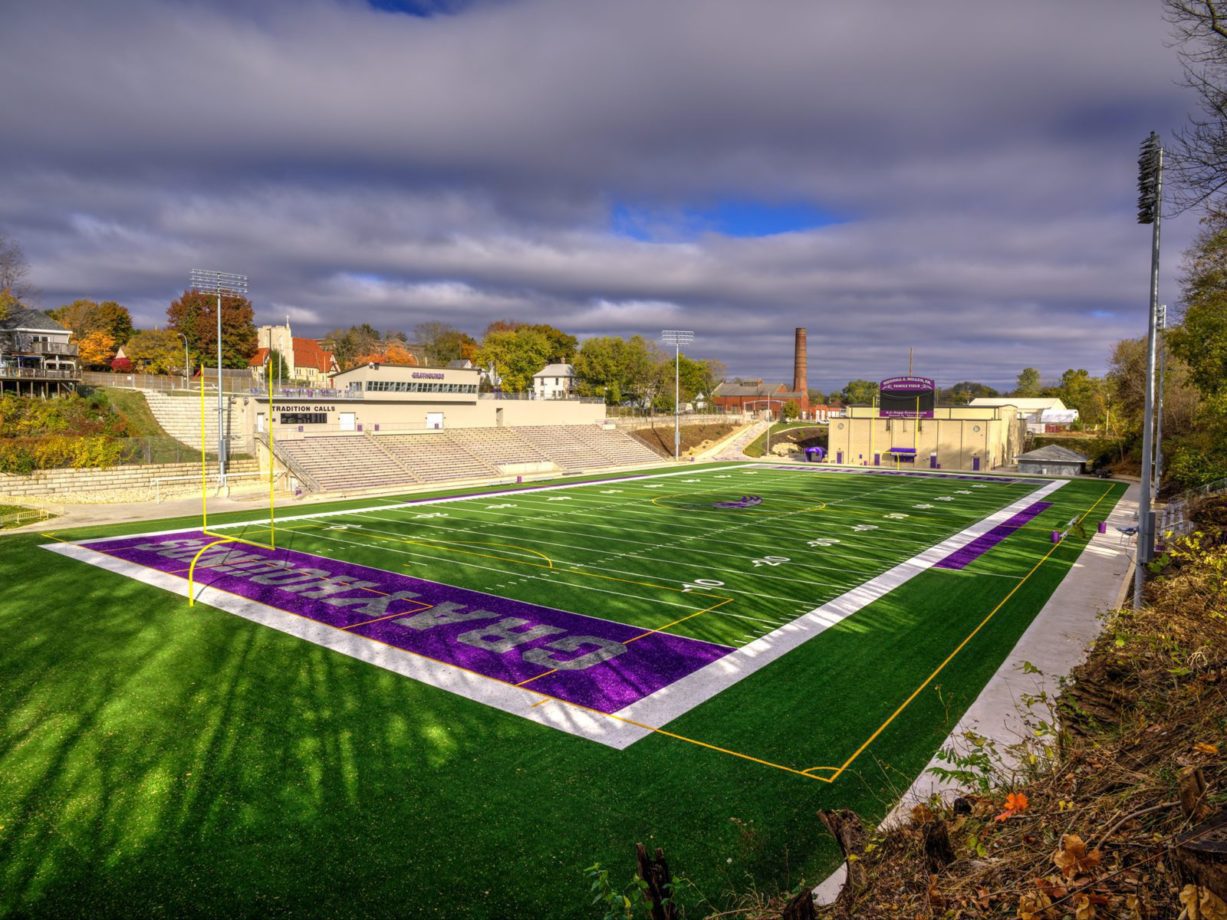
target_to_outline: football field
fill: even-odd
[[[375,913],[434,916],[585,916],[584,868],[597,861],[628,879],[634,842],[664,847],[680,876],[679,898],[696,911],[724,906],[730,891],[814,883],[833,865],[833,850],[813,819],[816,808],[841,806],[880,816],[922,767],[1061,579],[1124,490],[1116,483],[727,463],[660,472],[281,509],[274,530],[257,515],[191,520],[0,542],[0,571],[14,588],[0,612],[6,642],[0,660],[6,714],[0,768],[0,908],[79,908],[152,890],[168,910],[193,912],[183,884],[236,910],[265,897],[285,912],[342,911],[357,899]]]

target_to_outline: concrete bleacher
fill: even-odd
[[[572,426],[526,426],[516,429],[520,434],[562,469],[566,471],[576,471],[609,465],[604,457],[569,431]]]
[[[280,441],[275,444],[277,453],[287,459],[291,468],[307,474],[322,491],[352,491],[390,487],[423,481],[418,479],[367,436],[332,435]]]
[[[324,435],[276,442],[277,452],[301,478],[308,478],[322,491],[357,491],[406,485],[480,479],[493,479],[510,474],[506,468],[522,464],[536,465],[534,472],[571,472],[661,462],[655,453],[623,432],[584,425],[457,429],[409,434],[378,434]]]
[[[606,459],[608,465],[624,466],[659,462],[661,458],[647,446],[625,432],[591,426],[568,426],[568,430]]]
[[[411,470],[416,479],[422,482],[440,482],[454,480],[498,477],[501,473],[496,467],[469,450],[452,438],[451,433],[434,432],[422,434],[397,434],[376,436],[374,440],[404,468]]]
[[[553,464],[548,456],[519,434],[515,428],[473,428],[469,429],[452,429],[446,433],[450,440],[497,467],[515,464]]]

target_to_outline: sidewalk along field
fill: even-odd
[[[726,658],[767,656],[807,619],[831,622],[784,653],[656,725],[621,750],[417,681],[255,623],[125,576],[37,549],[47,538],[9,537],[0,542],[0,574],[11,587],[0,611],[3,726],[0,743],[0,910],[111,910],[143,903],[186,914],[267,908],[293,914],[362,910],[413,916],[585,916],[584,867],[598,861],[629,878],[634,841],[663,846],[680,875],[679,899],[694,909],[715,906],[748,875],[766,889],[819,879],[835,857],[813,820],[814,809],[839,805],[879,814],[919,770],[1086,544],[1079,526],[1054,545],[1049,534],[1085,514],[1089,525],[1110,511],[1122,488],[1097,481],[1048,486],[1043,480],[1009,481],[705,465],[684,471],[435,503],[367,500],[280,522],[277,545],[288,550],[727,649]],[[842,619],[830,607],[989,517],[1016,520],[1015,505],[1033,517],[942,566],[911,564],[907,579]],[[56,535],[60,540],[118,536],[116,530]],[[543,708],[575,709],[545,692]],[[230,528],[256,541],[258,524]],[[156,529],[189,529],[197,522],[179,520]],[[762,503],[715,508],[753,496]]]

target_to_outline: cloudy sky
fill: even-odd
[[[1151,236],[1135,222],[1137,145],[1152,128],[1169,137],[1192,107],[1158,0],[497,0],[482,2],[280,0],[5,0],[0,31],[0,230],[23,246],[46,308],[83,296],[126,303],[141,326],[158,325],[194,267],[247,273],[259,323],[290,318],[298,335],[365,321],[386,330],[442,319],[476,335],[498,317],[551,323],[580,336],[695,329],[694,355],[722,359],[732,374],[789,378],[793,327],[809,327],[811,387],[905,372],[911,346],[917,374],[1009,386],[1024,365],[1055,379],[1068,366],[1103,372],[1114,340],[1144,333]],[[1180,255],[1198,228],[1192,213],[1165,222],[1162,299],[1177,304]]]

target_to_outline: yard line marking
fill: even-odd
[[[665,724],[798,647],[924,572],[955,549],[960,548],[1008,517],[1063,486],[1064,481],[1051,481],[952,537],[946,538],[870,580],[830,600],[769,633],[670,685],[631,704],[620,712],[653,722]]]
[[[1049,558],[1063,543],[1053,543],[1046,553],[1035,564],[1032,568],[938,666],[849,758],[842,764],[834,775],[833,780],[838,778],[887,728],[983,628],[996,614]],[[1110,485],[1101,495],[1076,521],[1080,522],[1087,517],[1113,489]]]

